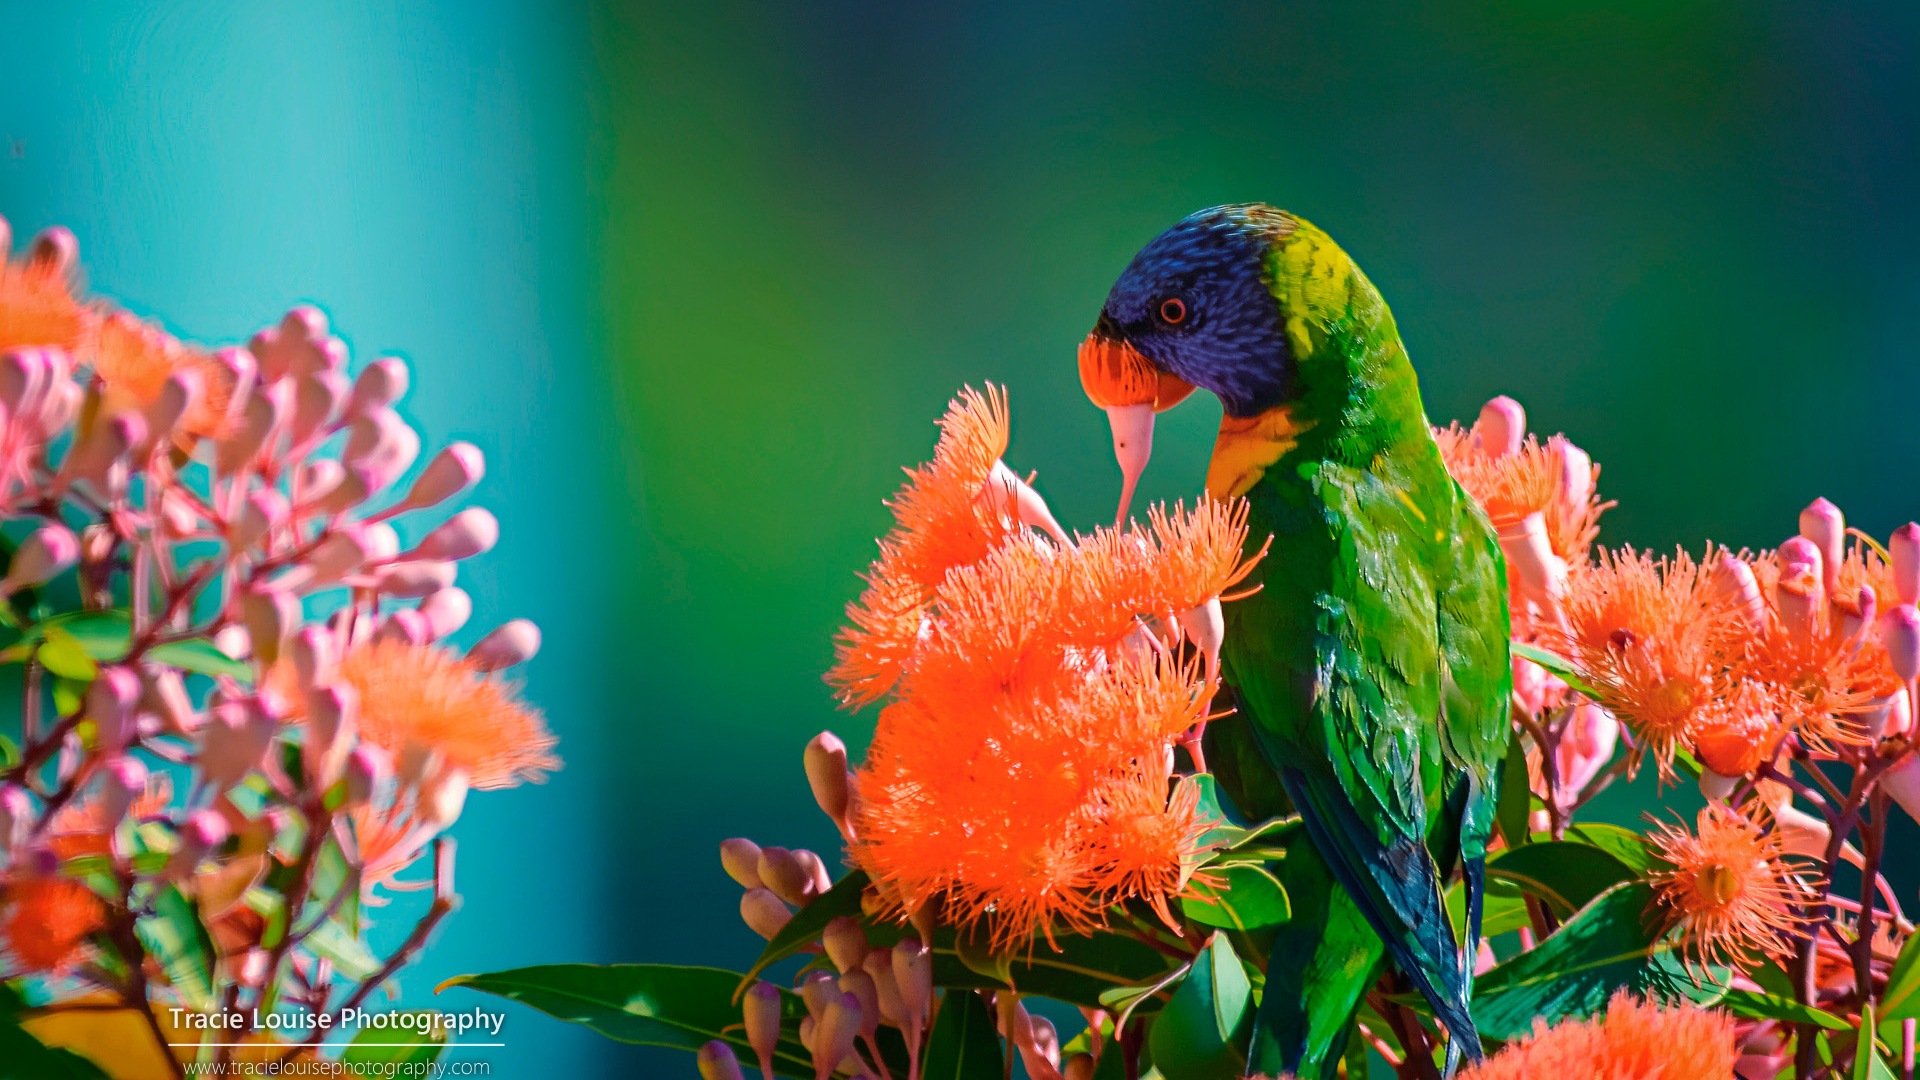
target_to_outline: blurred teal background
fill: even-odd
[[[1435,419],[1470,417],[1490,394],[1517,395],[1541,432],[1567,431],[1603,464],[1612,543],[1775,545],[1819,493],[1877,535],[1920,513],[1913,317],[1920,305],[1920,10],[1909,4],[1643,3],[877,5],[840,1],[640,5],[552,4],[258,5],[9,9],[0,64],[0,210],[24,230],[63,221],[79,233],[96,285],[202,339],[238,339],[295,300],[321,301],[362,357],[398,349],[418,365],[411,409],[433,441],[471,437],[492,455],[483,497],[508,526],[474,591],[484,614],[540,619],[549,641],[527,680],[561,736],[568,768],[546,787],[475,797],[461,826],[463,909],[405,987],[411,1004],[442,974],[563,958],[744,964],[755,951],[713,850],[729,834],[832,850],[798,768],[800,746],[823,726],[863,742],[872,720],[835,715],[820,680],[840,612],[887,519],[879,501],[931,446],[932,420],[958,385],[992,378],[1011,388],[1016,468],[1033,470],[1063,520],[1085,528],[1110,507],[1115,483],[1103,418],[1080,397],[1071,356],[1113,278],[1137,246],[1184,212],[1218,202],[1264,198],[1306,215],[1345,243],[1395,307]],[[504,1074],[692,1075],[685,1058],[604,1044],[524,1012],[513,1018]],[[1146,493],[1171,499],[1197,491],[1218,408],[1192,403],[1167,417]]]

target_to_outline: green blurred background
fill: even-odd
[[[1015,408],[1013,452],[1071,526],[1098,522],[1115,492],[1103,418],[1080,397],[1071,356],[1113,277],[1140,243],[1189,209],[1261,198],[1307,215],[1346,244],[1395,307],[1435,419],[1468,417],[1494,392],[1520,397],[1541,432],[1567,431],[1604,465],[1608,540],[1646,545],[1777,544],[1812,497],[1825,493],[1877,535],[1918,514],[1914,318],[1920,298],[1920,9],[1911,4],[1645,3],[893,5],[712,0],[696,4],[435,3],[410,5],[8,5],[0,22],[0,210],[23,232],[57,221],[75,228],[97,287],[199,339],[237,340],[296,300],[320,301],[362,357],[398,350],[417,364],[411,411],[433,442],[471,437],[492,457],[482,497],[506,521],[506,539],[468,584],[486,617],[534,616],[549,634],[528,684],[561,735],[568,768],[545,787],[474,798],[460,827],[464,907],[404,986],[409,1005],[446,974],[563,959],[745,963],[755,950],[713,852],[724,835],[832,850],[799,771],[799,748],[823,726],[862,743],[872,718],[836,716],[820,681],[841,608],[887,519],[879,501],[931,446],[931,421],[962,382],[1004,381]],[[495,1075],[693,1075],[685,1058],[611,1045],[522,1010]],[[1167,417],[1146,493],[1183,497],[1198,490],[1218,408],[1194,403]]]

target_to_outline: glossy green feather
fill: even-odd
[[[1270,276],[1299,365],[1301,394],[1287,404],[1287,444],[1270,463],[1231,476],[1251,504],[1251,543],[1273,542],[1257,574],[1260,592],[1228,608],[1225,668],[1258,760],[1232,762],[1240,796],[1259,799],[1280,786],[1302,813],[1326,873],[1342,887],[1329,894],[1319,928],[1298,915],[1278,944],[1256,1040],[1255,1065],[1312,1076],[1329,1074],[1345,1045],[1344,1026],[1377,966],[1380,943],[1352,933],[1355,912],[1371,923],[1393,961],[1457,1032],[1472,1028],[1465,1012],[1471,977],[1441,900],[1442,884],[1459,868],[1483,861],[1509,729],[1506,582],[1497,543],[1483,515],[1446,472],[1421,407],[1415,377],[1387,307],[1369,282],[1325,234],[1303,223],[1275,242]],[[1216,458],[1261,462],[1264,456],[1224,434]]]

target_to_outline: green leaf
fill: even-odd
[[[1052,946],[1041,938],[1008,952],[1005,958],[1005,978],[997,977],[994,959],[975,955],[964,958],[954,931],[941,927],[933,941],[935,985],[946,987],[995,989],[1011,986],[1019,991],[1090,1008],[1101,1008],[1104,995],[1117,989],[1158,982],[1176,967],[1173,961],[1155,948],[1131,937],[1111,932],[1090,936],[1060,936]],[[1165,998],[1156,996],[1149,1007],[1156,1009]],[[983,973],[967,961],[989,969]]]
[[[98,665],[82,642],[63,627],[51,626],[45,632],[36,653],[39,663],[51,673],[59,677],[85,683],[94,679],[98,673]]]
[[[1920,978],[1920,934],[1909,935],[1889,974],[1885,989],[1881,997],[1878,1012],[1881,1023],[1920,1016]]]
[[[921,1074],[924,1080],[1002,1080],[1006,1067],[1005,1051],[997,1034],[993,1015],[979,994],[969,990],[950,989],[945,992],[931,1033]]]
[[[977,922],[956,931],[953,953],[967,969],[1001,985],[1013,985],[1014,954],[996,951],[989,928],[984,922]]]
[[[1727,992],[1718,1004],[1734,1016],[1747,1019],[1769,1019],[1792,1023],[1808,1023],[1833,1031],[1853,1031],[1853,1026],[1844,1019],[1830,1012],[1776,994],[1736,989]]]
[[[1483,1036],[1504,1041],[1529,1034],[1537,1017],[1553,1024],[1567,1018],[1592,1016],[1602,1010],[1615,990],[1626,988],[1644,997],[1709,1002],[1722,992],[1711,971],[1697,985],[1647,915],[1655,895],[1650,885],[1634,882],[1613,887],[1586,907],[1537,947],[1514,957],[1480,977],[1472,1009]]]
[[[1550,651],[1528,643],[1513,641],[1510,648],[1514,655],[1533,662],[1564,682],[1572,689],[1598,701],[1600,696],[1586,679],[1586,674],[1571,661]]]
[[[1188,918],[1203,925],[1225,929],[1248,931],[1272,927],[1286,922],[1292,917],[1289,898],[1277,879],[1263,866],[1251,862],[1209,869],[1209,874],[1225,879],[1218,888],[1199,880],[1194,883],[1193,894],[1182,899],[1182,910]]]
[[[1851,1076],[1852,1080],[1896,1080],[1895,1076],[1879,1053],[1875,1043],[1875,1012],[1872,1001],[1864,1003]]]
[[[800,952],[810,943],[817,941],[829,922],[836,918],[861,915],[861,897],[870,880],[864,872],[856,870],[849,873],[799,911],[770,939],[760,955],[743,978],[743,983],[758,978],[768,967]]]
[[[1246,973],[1225,934],[1216,933],[1195,961],[1172,998],[1153,1023],[1148,1038],[1155,1065],[1168,1080],[1236,1080],[1246,1072],[1245,1047],[1250,1036],[1256,1007]]]
[[[1636,874],[1643,875],[1655,867],[1658,860],[1640,834],[1618,826],[1598,823],[1584,823],[1571,826],[1565,831],[1565,839],[1597,848],[1612,856]]]
[[[17,764],[21,758],[19,746],[14,740],[0,733],[0,769],[10,768]]]
[[[1505,881],[1547,902],[1559,918],[1566,918],[1612,886],[1637,876],[1632,868],[1604,849],[1581,842],[1548,840],[1501,852],[1488,862],[1487,871],[1491,879]]]
[[[214,677],[226,677],[244,684],[252,683],[253,669],[249,663],[233,659],[208,640],[196,638],[158,644],[145,652],[145,656],[158,663],[165,664],[184,671]]]
[[[1196,820],[1212,822],[1212,827],[1200,839],[1198,847],[1227,846],[1241,842],[1247,835],[1249,824],[1236,813],[1232,812],[1220,798],[1216,778],[1210,773],[1198,773],[1184,779],[1183,783],[1192,784],[1198,791]]]
[[[349,979],[365,979],[379,970],[380,961],[360,938],[350,933],[336,919],[327,919],[300,941],[301,947],[332,962],[335,969]]]
[[[741,1012],[732,999],[743,978],[740,973],[713,968],[644,964],[562,964],[527,967],[493,973],[457,976],[437,986],[436,993],[451,987],[466,987],[517,1001],[568,1022],[581,1024],[620,1042],[668,1047],[696,1052],[704,1043],[718,1039],[731,1045],[744,1061],[756,1060],[741,1027]],[[794,1034],[807,1009],[798,996],[783,990],[781,994],[782,1036],[773,1058],[779,1074],[811,1080],[814,1074],[810,1055]]]
[[[1530,775],[1523,738],[1515,737],[1509,743],[1501,774],[1501,785],[1496,806],[1496,820],[1502,835],[1506,837],[1510,848],[1516,848],[1528,842],[1532,801]]]
[[[138,920],[136,930],[145,950],[158,960],[170,983],[188,1004],[201,1009],[212,1007],[216,953],[213,943],[200,918],[196,904],[174,886],[167,886],[155,899],[152,914]]]
[[[339,1062],[344,1066],[359,1065],[363,1068],[344,1070],[350,1075],[413,1075],[413,1071],[394,1067],[409,1065],[425,1065],[438,1060],[444,1052],[448,1037],[444,1026],[436,1024],[429,1026],[409,1027],[361,1028],[340,1055]],[[437,1015],[416,1010],[415,1016]],[[363,1066],[383,1066],[381,1070],[369,1070]]]
[[[69,1050],[45,1046],[20,1025],[21,1014],[26,1011],[25,1003],[11,985],[0,981],[0,1064],[0,1075],[38,1080],[108,1080],[107,1074],[91,1061]]]

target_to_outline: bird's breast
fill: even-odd
[[[1292,405],[1281,405],[1247,418],[1224,417],[1209,467],[1206,489],[1209,496],[1224,499],[1245,494],[1258,482],[1268,469],[1298,444],[1299,437],[1313,426],[1313,421],[1295,417]]]

